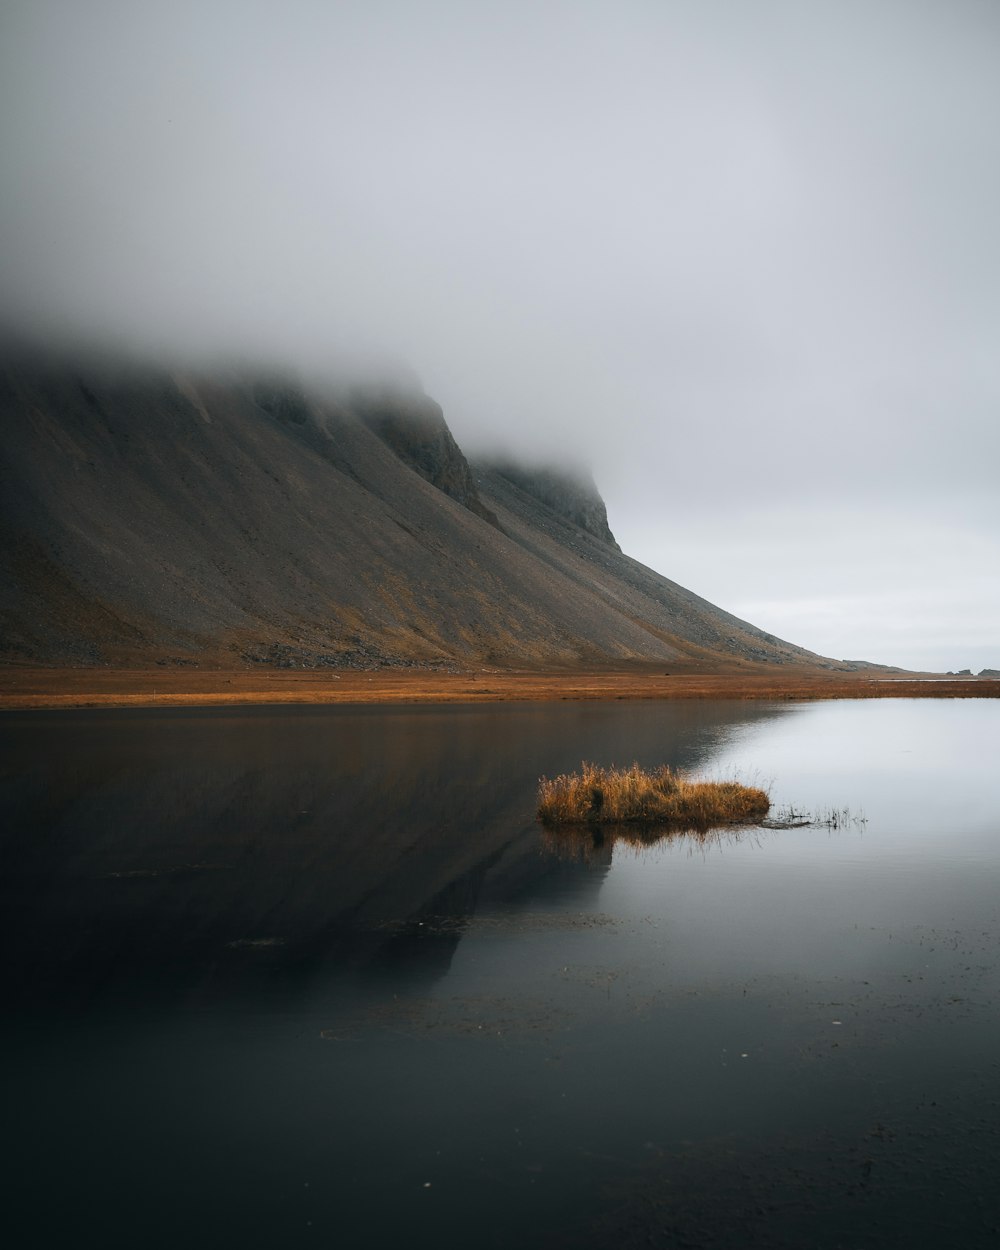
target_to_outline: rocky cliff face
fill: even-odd
[[[446,423],[441,407],[429,398],[412,391],[408,393],[390,390],[375,391],[370,389],[354,393],[351,406],[372,431],[407,465],[447,495],[496,528],[498,524],[495,514],[482,503],[469,465]]]
[[[606,507],[591,476],[581,471],[573,473],[548,468],[528,467],[509,460],[483,462],[483,467],[493,470],[515,486],[585,531],[616,549],[620,549],[609,526]]]

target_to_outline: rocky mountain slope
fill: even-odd
[[[285,378],[234,371],[198,374],[131,363],[80,361],[7,351],[0,374],[0,657],[8,661],[72,664],[211,663],[362,667],[384,664],[605,665],[631,661],[818,663],[819,658],[742,622],[624,555],[615,542],[594,485],[556,469],[468,463],[437,406],[414,386],[307,391]]]

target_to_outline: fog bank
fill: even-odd
[[[259,353],[315,372],[399,359],[418,373],[467,450],[502,448],[591,464],[622,547],[682,583],[780,635],[824,653],[924,667],[1000,666],[1000,511],[997,500],[1000,291],[1000,8],[985,2],[743,3],[323,3],[6,0],[0,11],[0,270],[4,322],[46,338],[71,334],[170,354]]]

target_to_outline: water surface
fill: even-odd
[[[105,1245],[594,1246],[990,1246],[997,1244],[1000,808],[1000,705],[987,701],[864,701],[791,706],[748,703],[507,705],[479,707],[32,714],[2,718],[3,826],[0,897],[10,1226],[18,1245],[48,1245],[81,1235]],[[838,827],[759,830],[702,842],[679,838],[648,849],[543,836],[533,819],[536,780],[584,760],[676,766],[770,782],[775,808],[849,813]]]

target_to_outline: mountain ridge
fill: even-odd
[[[0,658],[16,663],[105,664],[200,663],[344,668],[489,663],[504,667],[650,662],[785,664],[845,668],[745,623],[626,556],[617,548],[597,489],[561,469],[465,459],[438,405],[415,386],[309,387],[275,373],[184,369],[7,352],[0,373],[2,504],[0,508]]]

